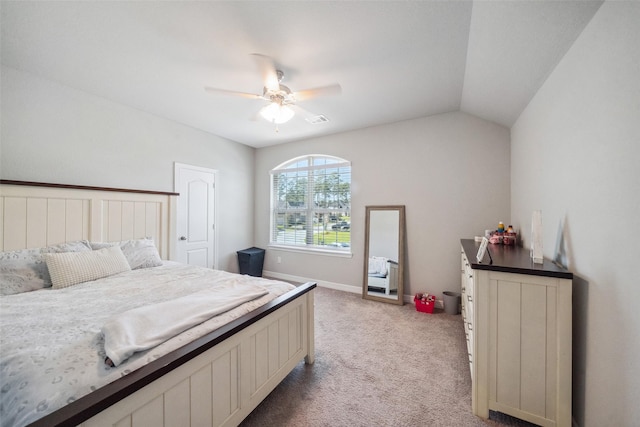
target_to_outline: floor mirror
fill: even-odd
[[[363,298],[402,305],[403,300],[404,276],[403,272],[404,264],[405,228],[405,205],[390,205],[388,206],[366,206],[366,221],[363,293]]]

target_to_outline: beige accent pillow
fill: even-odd
[[[98,250],[83,252],[74,252],[51,254],[44,254],[46,262],[51,278],[53,289],[59,289],[68,287],[77,284],[98,279],[122,272],[132,270],[119,245]]]

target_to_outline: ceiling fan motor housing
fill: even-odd
[[[263,88],[263,97],[271,102],[275,102],[282,105],[291,104],[295,104],[295,98],[291,90],[285,85],[279,84],[279,90],[271,90],[266,87]]]

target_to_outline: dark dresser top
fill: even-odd
[[[557,265],[551,261],[545,258],[542,264],[534,264],[530,256],[530,250],[521,247],[489,244],[488,249],[494,262],[490,263],[489,255],[485,254],[484,258],[480,264],[476,257],[480,244],[472,239],[461,239],[461,244],[471,265],[472,269],[496,271],[523,274],[561,278],[566,279],[573,279],[573,274],[567,270]]]

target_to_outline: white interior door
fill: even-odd
[[[216,171],[200,167],[175,163],[175,191],[179,193],[177,205],[177,220],[176,229],[178,234],[177,239],[176,258],[179,262],[211,268],[215,268],[217,264],[215,222],[215,189]]]

